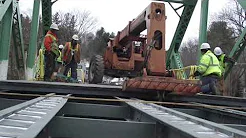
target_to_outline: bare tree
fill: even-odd
[[[221,20],[227,22],[234,30],[234,37],[237,38],[239,37],[243,30],[246,25],[246,13],[245,11],[240,5],[237,1],[238,0],[233,0],[231,3],[231,0],[227,7],[226,6],[218,16],[218,20]],[[239,64],[238,66],[234,66],[226,82],[229,89],[229,94],[235,96],[241,96],[242,94],[242,89],[246,87],[246,72],[245,74],[246,67]],[[244,50],[239,58],[238,62],[241,63],[245,63],[246,61],[246,55],[245,50]]]
[[[60,12],[55,13],[53,16],[53,22],[56,22],[58,25],[60,29],[59,33],[60,43],[64,44],[66,41],[70,41],[71,38],[73,34],[78,34],[80,38],[81,41],[85,41],[87,33],[94,32],[97,26],[98,21],[97,20],[95,17],[93,17],[89,11],[82,11],[74,10],[74,11],[66,13]]]
[[[222,48],[224,53],[228,54],[232,49],[235,43],[235,37],[233,37],[235,32],[233,28],[229,26],[228,27],[228,23],[224,21],[215,21],[210,24],[207,35],[208,39],[208,43],[209,43],[212,49],[213,49],[218,46]]]
[[[89,11],[83,10],[85,11],[79,12],[81,11],[75,11],[73,12],[75,16],[75,17],[77,20],[76,27],[79,32],[80,36],[84,36],[82,35],[92,32],[94,32],[98,24],[98,22],[97,18],[93,17]]]
[[[245,11],[240,5],[237,1],[238,0],[232,0],[233,2],[228,3],[228,6],[224,8],[220,14],[218,16],[218,20],[226,21],[227,22],[233,27],[234,27],[235,31],[235,35],[238,36],[242,33],[242,31],[246,25],[246,13]]]
[[[180,49],[182,61],[183,61],[184,66],[195,65],[197,62],[197,57],[198,43],[198,39],[196,38],[192,38],[194,39],[189,39],[187,42],[183,43]]]

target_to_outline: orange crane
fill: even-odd
[[[166,65],[165,35],[165,23],[166,19],[165,8],[165,4],[163,3],[152,2],[137,18],[129,22],[129,24],[113,38],[109,40],[107,48],[105,53],[103,57],[98,55],[95,56],[91,59],[89,71],[89,83],[101,83],[104,75],[115,77],[128,77],[123,86],[123,90],[146,90],[171,91],[178,92],[184,94],[192,94],[196,93],[200,91],[199,85],[200,85],[198,80],[182,80],[175,78],[172,70],[167,70]],[[145,30],[147,30],[147,35],[140,35]]]

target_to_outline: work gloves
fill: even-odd
[[[202,74],[198,71],[197,70],[194,74],[194,76],[200,76]]]

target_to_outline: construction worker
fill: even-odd
[[[230,58],[224,54],[224,53],[221,49],[220,47],[216,47],[214,50],[214,53],[218,59],[219,60],[222,73],[222,77],[224,75],[226,66],[225,63],[229,63],[234,64],[236,61],[234,59]]]
[[[65,65],[65,69],[63,75],[67,76],[69,69],[71,69],[71,77],[76,80],[77,78],[77,63],[81,62],[80,61],[80,54],[81,56],[80,51],[81,53],[80,49],[80,45],[78,43],[79,38],[78,35],[73,35],[72,38],[71,42],[66,42],[65,46],[62,52],[63,60],[63,61]]]
[[[194,76],[198,76],[202,77],[200,78],[202,83],[201,92],[207,94],[218,94],[217,88],[216,85],[217,80],[221,77],[221,71],[217,57],[212,53],[210,49],[211,49],[209,44],[207,43],[203,43],[200,48],[202,56],[197,70],[194,74]]]
[[[56,59],[59,55],[58,44],[57,32],[59,31],[58,25],[54,23],[52,25],[51,23],[50,29],[45,36],[44,41],[45,53],[44,51],[45,63],[45,69],[44,80],[46,81],[50,81],[53,73],[55,71]]]
[[[222,95],[229,95],[227,94],[226,93],[226,92],[224,88],[224,75],[226,68],[225,70],[226,66],[225,63],[227,63],[234,64],[236,61],[234,59],[230,58],[224,54],[224,53],[221,49],[220,47],[216,47],[214,50],[214,53],[218,59],[220,64],[220,66],[222,73],[221,77],[218,83],[219,91],[220,91]]]

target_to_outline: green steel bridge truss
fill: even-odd
[[[34,0],[32,21],[31,26],[31,30],[28,50],[27,59],[25,62],[24,57],[24,50],[23,35],[18,0],[0,0],[0,63],[4,60],[8,61],[11,42],[13,40],[13,48],[10,50],[16,55],[15,58],[16,65],[19,73],[25,73],[26,68],[33,68],[36,54],[39,19],[40,6],[42,9],[43,33],[44,36],[48,30],[50,25],[52,22],[52,6],[57,0],[53,1],[49,0]],[[190,21],[192,15],[197,4],[197,0],[158,0],[169,3],[169,4],[177,14],[179,17],[179,21],[169,49],[166,56],[166,65],[168,69],[178,68],[182,68],[183,64],[180,56],[179,49],[184,36]],[[209,0],[202,0],[201,7],[200,25],[199,40],[199,45],[202,43],[207,41],[207,28],[208,8],[208,4]],[[245,47],[245,40],[246,28],[245,28],[228,56],[232,57],[237,60]],[[246,1],[242,0],[238,0],[238,3],[246,10]],[[230,65],[228,69],[226,70],[225,77],[227,76],[233,66],[234,65]],[[176,9],[172,5],[173,3],[178,3],[182,5]],[[183,8],[181,16],[177,11]],[[24,76],[19,76],[19,79],[24,79]],[[200,57],[200,53],[198,53],[199,57]],[[7,79],[6,77],[2,79]]]

